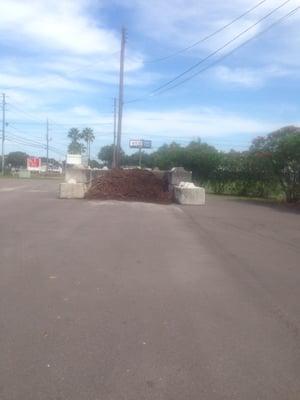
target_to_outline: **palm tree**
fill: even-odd
[[[93,131],[92,129],[87,127],[81,132],[80,137],[87,143],[88,157],[88,164],[90,161],[90,144],[95,140],[95,136]]]
[[[77,128],[71,128],[68,133],[68,137],[70,138],[72,142],[77,142],[81,139],[81,135],[79,129]]]

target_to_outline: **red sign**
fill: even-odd
[[[39,171],[41,168],[42,163],[41,162],[41,158],[35,157],[28,157],[27,160],[27,170],[35,171]]]

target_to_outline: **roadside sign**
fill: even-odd
[[[129,142],[129,146],[130,148],[143,149],[151,149],[152,147],[152,141],[150,140],[137,139],[133,140],[130,140]]]
[[[70,165],[79,165],[83,164],[82,155],[80,154],[67,154],[66,161],[67,164]]]
[[[68,152],[67,156],[67,160],[66,161],[67,165],[84,165],[86,168],[88,165],[88,161],[87,157],[83,154],[69,154]]]
[[[27,170],[30,171],[40,171],[41,169],[42,164],[41,162],[41,158],[35,157],[28,157],[27,160]]]
[[[129,147],[132,148],[138,148],[138,149],[143,147],[143,141],[141,140],[130,140],[129,143]]]
[[[134,140],[130,140],[129,143],[129,147],[139,149],[139,166],[141,169],[142,165],[142,149],[151,149],[152,147],[152,141],[150,140],[136,139]]]
[[[152,147],[152,141],[150,140],[143,140],[143,148],[147,149],[151,149]]]

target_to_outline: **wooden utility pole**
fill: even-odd
[[[5,119],[5,105],[6,107],[5,93],[3,93],[2,96],[2,147],[1,156],[2,154],[1,163],[1,167],[2,175],[4,175],[5,163],[4,147],[5,141],[5,128],[6,124]]]
[[[49,165],[49,122],[47,118],[46,123],[46,170],[48,173]]]
[[[124,82],[124,64],[125,52],[126,36],[126,32],[125,28],[122,28],[121,46],[120,61],[120,66],[119,89],[119,98],[118,117],[117,138],[116,167],[120,167],[121,159],[121,143],[122,127],[123,105]]]
[[[141,169],[142,165],[142,146],[140,143],[139,150],[139,166]]]
[[[116,145],[117,127],[117,100],[118,99],[114,98],[114,130],[113,135],[114,133],[113,150],[113,160],[112,167],[115,168],[116,168]]]

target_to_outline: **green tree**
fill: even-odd
[[[246,196],[267,197],[275,192],[278,185],[271,168],[264,158],[258,157],[249,151],[241,152],[231,150],[229,153],[219,153],[219,162],[210,179],[210,186],[214,192]]]
[[[98,159],[104,162],[107,166],[111,167],[112,166],[113,158],[113,154],[114,146],[113,144],[111,145],[107,145],[102,147],[99,152],[98,155]],[[121,148],[121,164],[124,164],[125,154],[123,150]]]
[[[210,146],[198,140],[199,141],[191,142],[187,147],[181,147],[178,143],[174,142],[168,145],[166,144],[160,147],[156,152],[152,154],[153,160],[152,165],[159,167],[161,169],[168,169],[181,166],[193,172],[193,177],[202,183],[201,184],[207,183],[218,164],[219,154],[217,150],[212,146]]]
[[[287,202],[295,202],[300,200],[300,128],[293,126],[289,126],[280,129],[270,134],[266,137],[259,137],[254,140],[250,149],[252,153],[259,157],[263,158],[268,161],[274,174],[277,178],[280,185],[286,196]]]
[[[139,164],[140,155],[139,152],[136,152],[130,155],[126,155],[124,158],[124,165],[129,166],[138,166]],[[142,167],[152,168],[154,166],[154,162],[152,154],[147,153],[144,151],[143,150],[141,155],[142,161]]]
[[[10,152],[5,158],[5,164],[14,168],[25,168],[26,166],[28,156],[26,153],[18,151],[14,152]]]
[[[49,158],[48,160],[49,166],[55,167],[59,167],[60,165],[60,164],[57,160],[53,158]],[[45,157],[41,157],[41,160],[43,164],[46,164],[47,160],[47,158]]]
[[[92,129],[87,127],[81,132],[80,137],[85,141],[87,145],[88,155],[88,162],[90,162],[90,144],[95,140],[95,136],[93,131]]]
[[[72,141],[69,145],[68,148],[68,153],[73,154],[83,154],[85,150],[85,146],[81,143]]]
[[[90,160],[90,164],[89,164],[91,168],[100,168],[103,166],[96,160],[92,160],[94,159]]]

